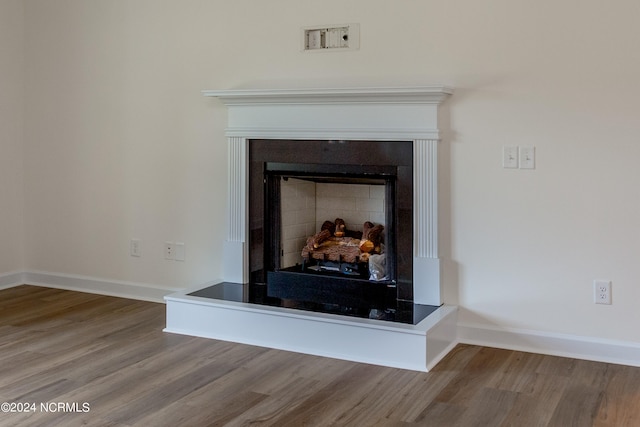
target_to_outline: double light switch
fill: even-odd
[[[531,146],[525,146],[521,147],[515,146],[503,146],[503,168],[524,169],[535,169],[535,147]]]

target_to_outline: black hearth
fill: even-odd
[[[371,313],[379,313],[381,317],[395,317],[407,306],[413,306],[413,147],[411,141],[381,141],[249,140],[249,254],[250,274],[249,299],[255,302],[315,310],[367,316]],[[331,191],[342,192],[342,186],[349,191],[362,187],[381,196],[384,206],[381,213],[374,214],[377,221],[365,221],[384,230],[380,238],[381,243],[374,250],[357,252],[351,257],[341,255],[331,258],[305,253],[303,240],[285,240],[288,230],[306,228],[308,239],[321,232],[321,224],[338,220],[344,211],[341,206],[315,206],[317,226],[302,225],[288,226],[282,220],[292,215],[287,204],[283,202],[283,184],[290,180],[315,185],[330,185]],[[336,245],[351,245],[341,240],[348,238],[355,242],[362,242],[362,225],[356,212],[347,222],[347,237],[331,237]],[[385,261],[385,270],[382,276],[373,274],[369,267],[370,253]],[[293,254],[285,255],[284,246],[293,246]]]

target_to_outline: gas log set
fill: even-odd
[[[321,227],[321,231],[308,238],[301,254],[304,262],[303,268],[320,271],[334,271],[349,275],[362,276],[371,280],[385,280],[384,264],[383,225],[373,223],[368,221],[363,224],[363,231],[347,230],[344,219],[336,218],[335,222],[325,221]]]

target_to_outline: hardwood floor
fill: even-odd
[[[640,368],[636,368],[459,344],[431,373],[419,373],[231,343],[163,333],[165,306],[159,304],[30,286],[21,286],[0,291],[0,402],[13,402],[16,411],[21,404],[36,404],[29,413],[0,412],[0,426],[180,426],[259,425],[300,426],[304,425],[391,426],[640,426]]]

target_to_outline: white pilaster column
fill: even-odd
[[[419,304],[436,305],[442,304],[440,277],[440,265],[438,241],[438,139],[417,139],[413,141],[414,151],[414,281],[414,301]]]
[[[247,226],[247,199],[248,195],[247,168],[247,142],[245,138],[239,137],[228,137],[228,181],[229,179],[227,202],[227,238],[225,242],[223,258],[224,262],[223,270],[224,280],[228,282],[239,283],[248,283],[248,277],[248,257],[246,240]]]

